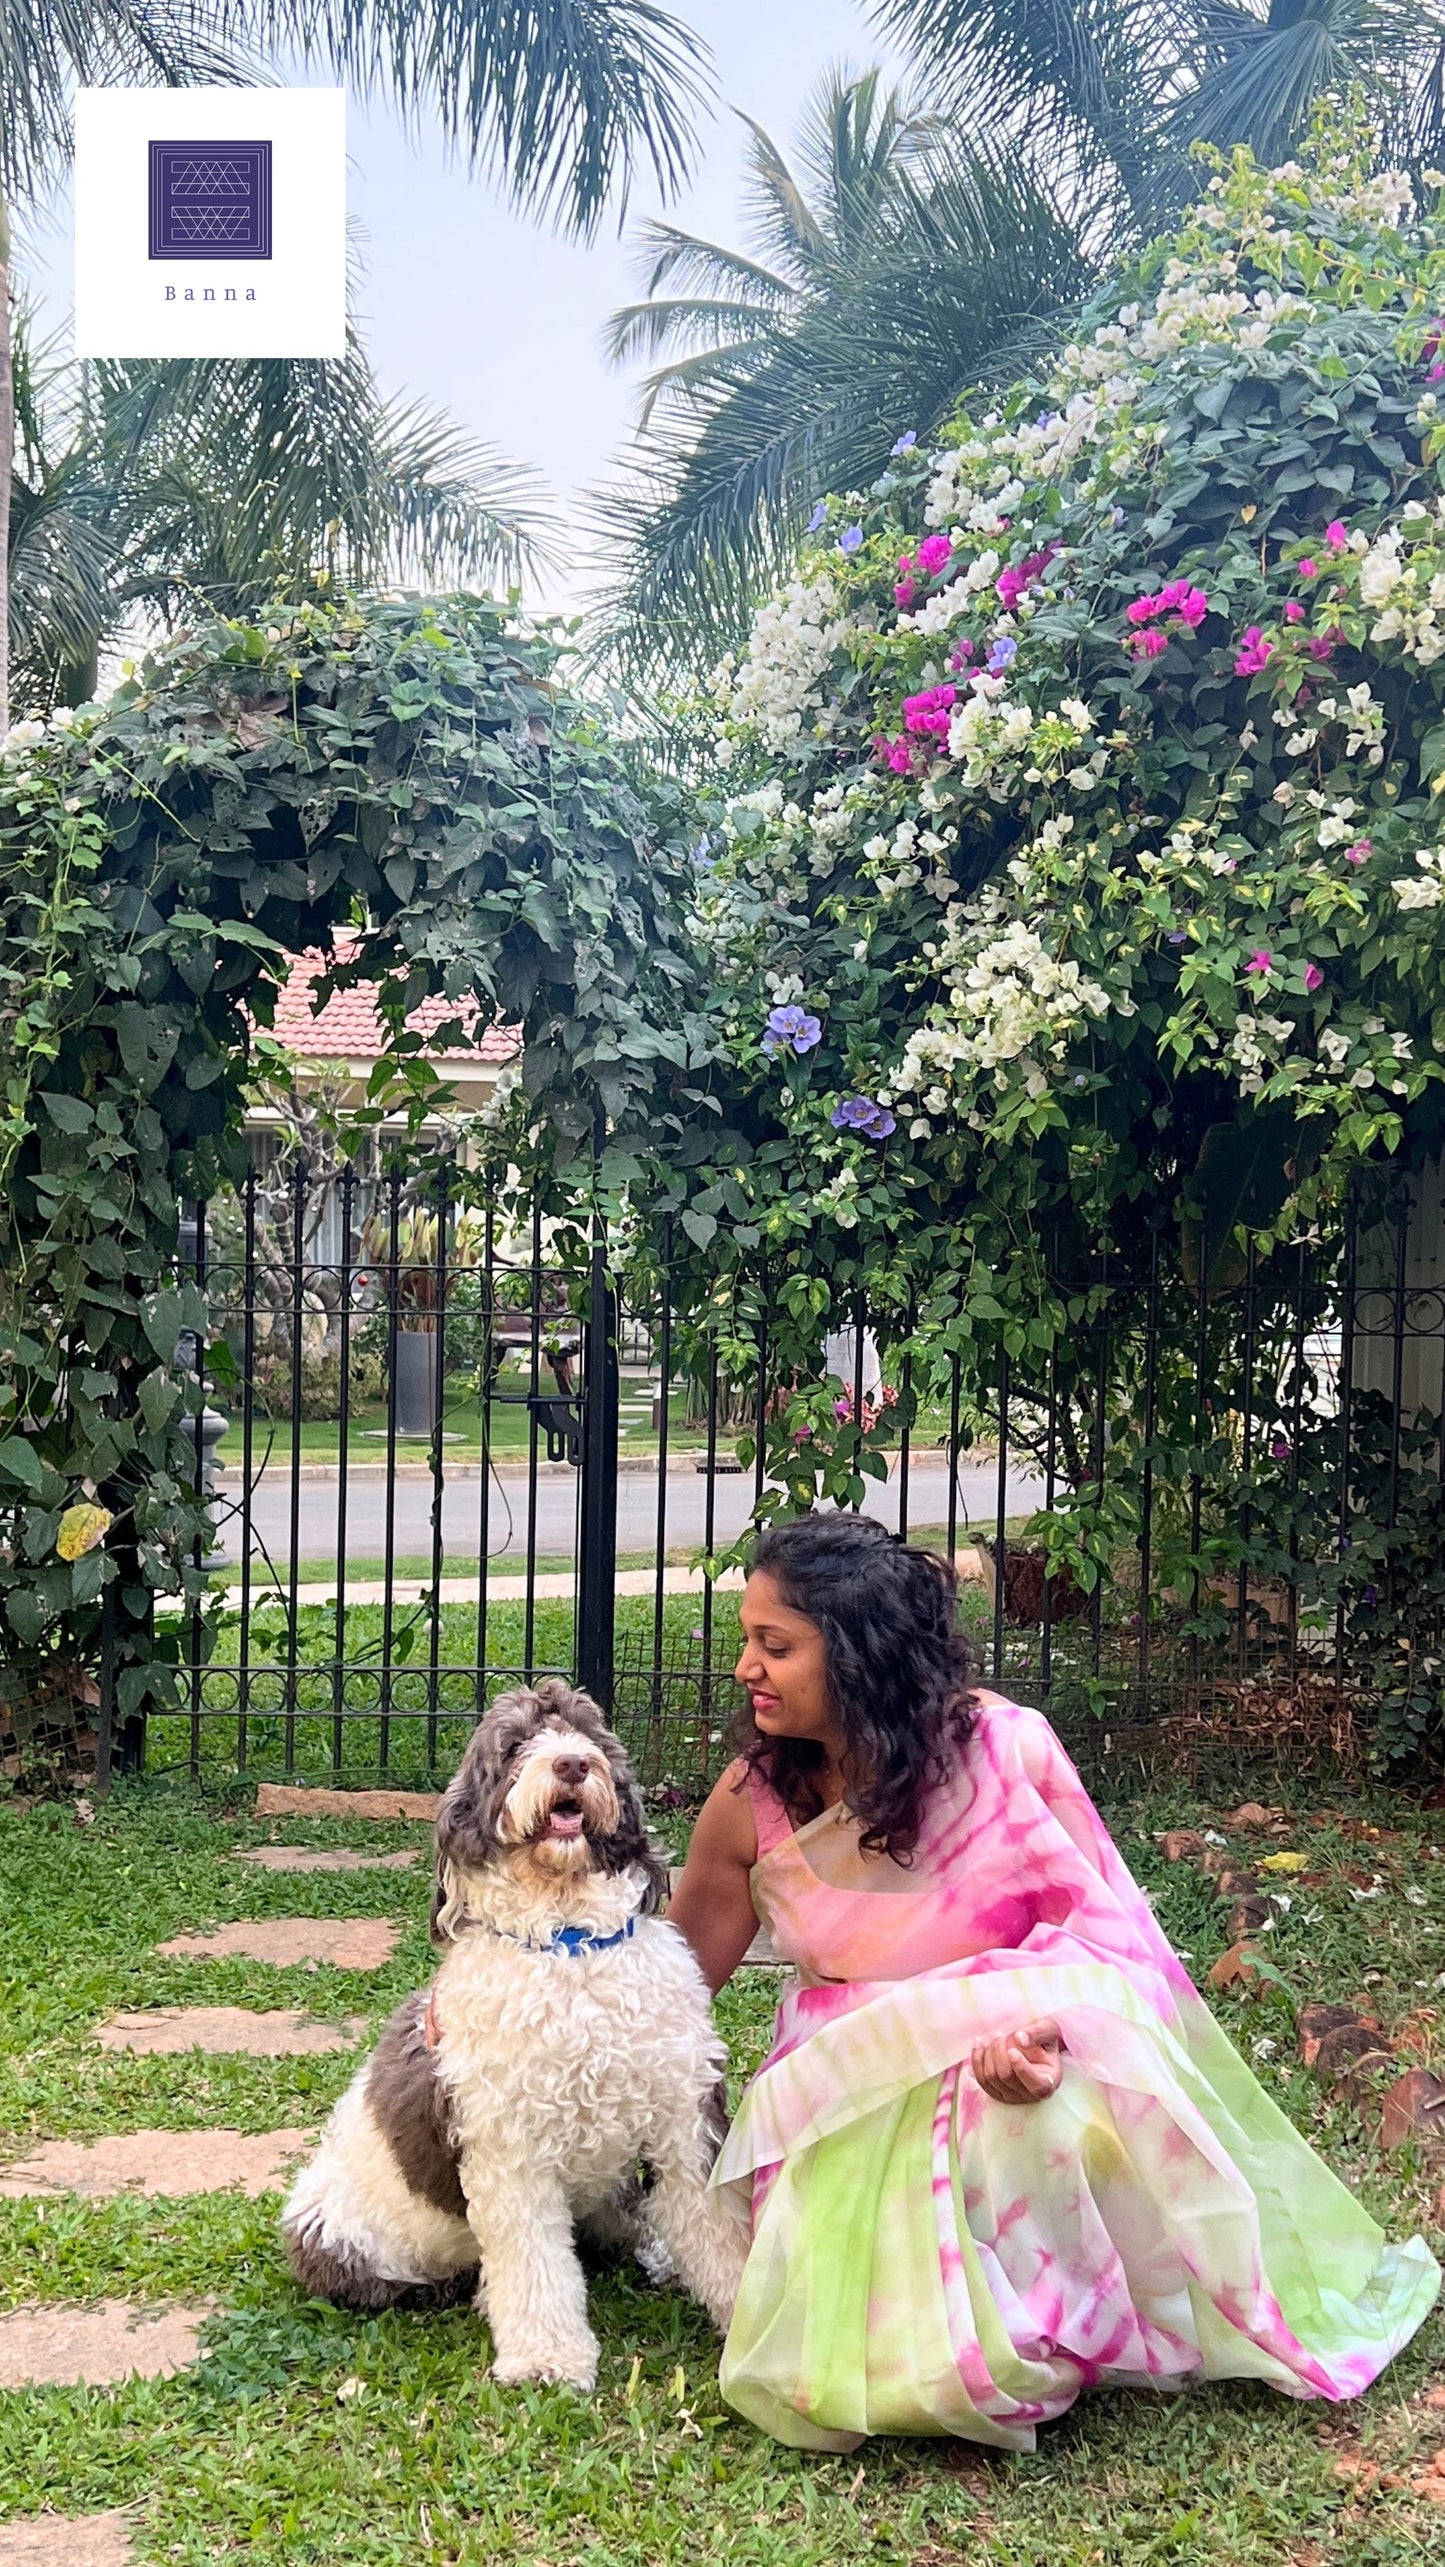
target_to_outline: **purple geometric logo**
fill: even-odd
[[[154,260],[269,260],[272,254],[272,147],[270,142],[152,141],[149,146],[149,259]]]

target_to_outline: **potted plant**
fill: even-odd
[[[397,1432],[407,1436],[432,1436],[439,1422],[442,1385],[437,1356],[440,1317],[461,1274],[477,1266],[480,1243],[479,1227],[467,1214],[458,1215],[443,1254],[439,1214],[413,1207],[399,1218],[393,1242],[389,1217],[375,1213],[364,1226],[363,1243],[376,1273],[384,1302],[396,1310],[394,1395]]]

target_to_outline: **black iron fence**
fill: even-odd
[[[345,1173],[321,1222],[302,1171],[282,1200],[259,1189],[197,1211],[186,1248],[211,1310],[210,1341],[187,1350],[208,1402],[196,1430],[196,1472],[213,1490],[209,1590],[175,1630],[183,1708],[150,1724],[149,1761],[285,1773],[417,1776],[450,1768],[479,1709],[505,1686],[550,1670],[574,1675],[612,1705],[648,1786],[692,1794],[715,1769],[733,1710],[739,1570],[728,1558],[824,1416],[851,1502],[956,1559],[984,1674],[1065,1719],[1127,1723],[1203,1704],[1232,1704],[1243,1722],[1307,1697],[1405,1747],[1440,1725],[1445,1594],[1440,1431],[1445,1305],[1439,1207],[1419,1186],[1239,1270],[1226,1287],[1186,1284],[1165,1235],[1131,1261],[1104,1254],[1055,1284],[1071,1316],[1047,1357],[1020,1355],[963,1309],[929,1323],[857,1304],[820,1312],[810,1364],[779,1369],[764,1273],[744,1279],[729,1305],[679,1312],[666,1266],[635,1288],[617,1242],[437,1195],[414,1202],[400,1174],[365,1192]]]

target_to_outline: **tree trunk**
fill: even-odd
[[[9,546],[15,422],[11,335],[10,281],[9,276],[10,240],[7,206],[0,192],[0,741],[9,728]]]

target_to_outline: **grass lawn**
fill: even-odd
[[[227,2195],[172,2202],[0,2201],[0,2302],[212,2298],[207,2360],[171,2382],[0,2395],[0,2516],[134,2507],[136,2554],[146,2567],[243,2558],[263,2567],[333,2561],[572,2567],[946,2567],[973,2558],[1009,2567],[1400,2567],[1441,2557],[1445,2514],[1412,2484],[1445,2437],[1445,2326],[1438,2316],[1371,2396],[1348,2409],[1293,2403],[1251,2386],[1213,2386],[1170,2400],[1125,2393],[1087,2398],[1027,2457],[997,2457],[963,2446],[880,2441],[847,2460],[794,2454],[767,2444],[721,2406],[711,2331],[686,2301],[613,2271],[592,2287],[604,2355],[594,2403],[561,2391],[499,2391],[486,2376],[487,2335],[470,2313],[361,2319],[299,2300],[276,2244],[276,2200]],[[314,2123],[347,2077],[345,2057],[280,2060],[112,2056],[91,2047],[89,2030],[109,2009],[189,2001],[382,2013],[428,1970],[423,1866],[411,1874],[266,1876],[232,1858],[258,1840],[415,1844],[418,1830],[250,1820],[244,1803],[153,1784],[125,1790],[88,1826],[66,1805],[0,1810],[0,2159],[43,2139],[163,2126],[263,2129]],[[1379,1839],[1360,1835],[1362,1802],[1337,1796],[1328,1826],[1304,1828],[1328,1803],[1313,1791],[1296,1812],[1321,1888],[1294,1894],[1269,1943],[1293,1998],[1369,1999],[1387,2027],[1445,1999],[1445,1821],[1378,1804]],[[1379,2154],[1359,2113],[1294,2065],[1290,1999],[1269,1988],[1214,2000],[1230,2033],[1328,2160],[1398,2235],[1422,2226],[1439,2251],[1441,2167]],[[407,1931],[392,1964],[375,1975],[156,1959],[153,1946],[180,1928],[294,1912],[404,1917]],[[1194,1798],[1175,1792],[1110,1808],[1114,1833],[1200,1977],[1224,1939],[1210,1883],[1160,1859],[1152,1831],[1168,1823],[1212,1823]],[[738,2077],[764,2047],[775,1983],[751,1972],[720,2003]]]

